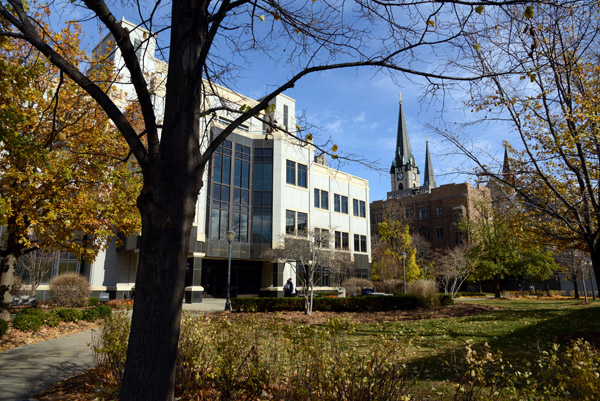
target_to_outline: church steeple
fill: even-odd
[[[426,156],[424,174],[425,175],[424,180],[423,187],[435,188],[436,186],[435,176],[434,174],[428,142],[428,138],[426,138]]]
[[[416,163],[413,155],[407,130],[402,101],[402,96],[400,93],[399,113],[397,131],[397,136],[395,158],[392,164],[392,167],[398,167],[408,165],[416,167]]]
[[[397,137],[395,153],[390,170],[392,192],[399,191],[410,192],[414,189],[420,186],[419,170],[411,148],[407,130],[402,101],[402,97],[400,94],[399,113],[397,131]]]

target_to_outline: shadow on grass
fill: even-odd
[[[480,322],[484,325],[488,322],[505,322],[512,325],[516,319],[524,322],[542,320],[523,326],[511,332],[501,335],[481,333],[469,333],[463,330],[458,326],[449,329],[444,333],[462,344],[445,350],[430,356],[417,358],[407,362],[407,366],[413,370],[427,373],[422,375],[421,379],[436,380],[456,379],[456,373],[453,366],[461,366],[464,358],[466,341],[471,340],[475,349],[482,349],[486,341],[493,352],[500,351],[504,359],[510,361],[513,365],[518,367],[526,361],[533,361],[539,358],[541,351],[549,349],[554,342],[561,342],[581,332],[595,333],[600,332],[600,304],[592,305],[575,309],[568,309],[561,305],[564,309],[556,309],[556,305],[548,304],[547,307],[538,308],[534,310],[521,310],[509,309],[492,311],[465,319],[465,322]]]

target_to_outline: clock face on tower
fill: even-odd
[[[402,172],[398,172],[397,175],[397,179],[399,180],[403,179],[403,174]]]

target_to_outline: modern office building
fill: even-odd
[[[310,142],[303,142],[296,138],[295,100],[282,94],[270,102],[269,112],[260,118],[252,118],[235,130],[216,150],[203,178],[203,186],[199,194],[186,268],[186,301],[201,302],[203,296],[225,297],[229,243],[225,237],[228,229],[235,232],[232,248],[232,294],[237,295],[260,295],[282,296],[284,283],[290,277],[296,280],[295,261],[264,259],[265,249],[282,247],[286,236],[307,236],[316,230],[331,237],[327,245],[333,251],[348,252],[354,274],[370,276],[369,184],[367,180],[341,172],[329,166],[324,156],[315,157],[315,149]],[[113,245],[98,257],[89,269],[90,282],[95,291],[107,291],[117,298],[126,296],[134,285],[139,251],[137,237],[129,237],[118,249]],[[206,147],[236,116],[241,106],[254,106],[258,101],[214,84],[204,96],[209,107],[222,106],[220,110],[203,118],[201,129],[205,134],[199,146]],[[156,46],[155,37],[149,32],[123,20],[123,25],[128,28],[141,65],[149,78],[155,107],[159,119],[162,114],[167,64],[153,56]],[[107,36],[96,48],[96,54],[102,55],[117,68],[124,64],[119,53],[111,43],[111,37]],[[124,68],[114,94],[125,103],[133,94]],[[327,266],[321,266],[317,285],[321,290],[329,289],[335,280]],[[281,129],[271,130],[264,120],[276,122]]]

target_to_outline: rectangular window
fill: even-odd
[[[413,220],[414,209],[410,208],[409,208],[405,210],[405,217],[409,220]]]
[[[335,245],[335,249],[341,249],[341,234],[343,234],[339,231],[335,231],[334,234]]]
[[[308,221],[307,213],[299,212],[297,214],[297,234],[299,235],[306,236],[308,233]]]
[[[366,206],[364,201],[353,199],[353,215],[355,216],[362,217],[366,217]]]
[[[366,236],[364,235],[354,234],[354,252],[366,253],[367,252],[366,241]]]
[[[345,232],[342,232],[342,249],[345,250],[349,250],[349,233]]]
[[[327,210],[328,210],[328,191],[321,191],[321,208]]]
[[[383,222],[382,215],[382,213],[374,213],[373,216],[374,223],[378,224],[379,223]]]
[[[359,216],[359,201],[357,199],[353,199],[353,215],[355,216]]]
[[[418,219],[420,220],[424,220],[429,218],[429,208],[428,206],[424,206],[422,207],[418,207],[417,209],[418,215]]]
[[[314,192],[314,206],[317,208],[328,210],[328,192],[323,190],[317,189],[315,187]]]
[[[455,244],[458,245],[462,244],[463,243],[462,238],[462,233],[460,231],[456,231],[458,232],[455,232]]]
[[[435,206],[434,212],[436,217],[442,216],[443,214],[443,206]]]
[[[297,165],[297,185],[300,187],[307,188],[307,166],[299,163]]]
[[[326,229],[315,228],[315,242],[319,248],[323,248],[325,249],[329,248],[329,239],[330,241],[329,234],[330,236],[329,231],[330,230]]]
[[[436,227],[436,238],[443,238],[444,234],[443,236],[443,227]]]
[[[286,162],[286,182],[287,184],[296,185],[296,163],[292,161],[288,160]]]
[[[294,211],[286,210],[286,234],[294,235],[296,232],[296,212]]]
[[[336,212],[340,212],[341,210],[341,196],[338,194],[334,194],[334,211]]]
[[[359,201],[359,213],[360,217],[365,218],[366,216],[366,206],[365,201]]]
[[[341,196],[341,213],[348,214],[348,198],[345,196]]]

